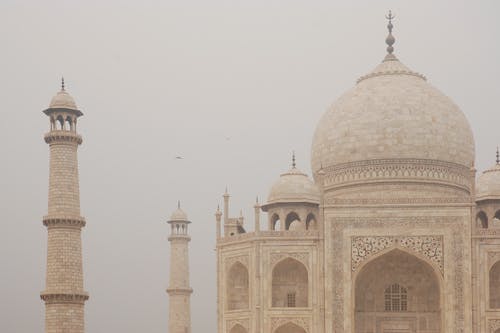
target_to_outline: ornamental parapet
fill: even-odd
[[[184,241],[189,242],[191,239],[189,235],[185,234],[173,234],[168,237],[168,241]]]
[[[193,289],[191,288],[169,288],[166,290],[169,295],[190,295],[193,291]]]
[[[80,229],[86,225],[85,218],[80,216],[73,216],[53,215],[49,215],[43,217],[43,223],[46,227],[51,228],[73,228]]]
[[[41,299],[47,304],[81,304],[83,305],[85,301],[89,299],[88,293],[82,291],[77,293],[68,293],[46,292],[42,292],[40,295]]]
[[[82,138],[80,135],[73,131],[63,130],[54,130],[45,134],[44,138],[46,143],[50,144],[55,143],[74,143],[78,144],[78,145],[82,143]]]
[[[323,184],[326,190],[356,185],[385,182],[409,182],[446,185],[470,192],[474,179],[470,168],[464,166],[459,164],[436,160],[418,159],[379,159],[373,160],[359,161],[335,165],[324,169]]]
[[[217,241],[218,244],[223,244],[237,242],[249,241],[268,240],[272,239],[287,240],[291,239],[296,240],[304,239],[305,240],[316,240],[320,238],[319,231],[315,230],[310,230],[292,231],[288,230],[284,231],[277,231],[267,230],[269,231],[264,231],[245,233],[219,238]]]

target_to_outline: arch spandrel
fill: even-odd
[[[310,324],[308,318],[295,317],[293,318],[272,318],[271,323],[271,332],[276,333],[309,333]]]
[[[375,258],[396,249],[403,251],[415,256],[420,259],[433,266],[436,270],[440,272],[441,278],[444,276],[444,259],[443,236],[437,235],[424,235],[420,236],[357,236],[351,237],[351,271],[353,275],[357,274],[363,266]]]

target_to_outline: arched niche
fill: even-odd
[[[300,221],[300,219],[297,213],[293,212],[291,212],[287,214],[285,222],[285,229],[288,230],[290,229],[290,225],[295,221]]]
[[[247,331],[242,325],[238,324],[234,325],[230,330],[229,333],[247,333]]]
[[[317,228],[317,220],[314,214],[312,213],[311,213],[307,215],[306,222],[306,229],[309,230],[316,230]]]
[[[496,222],[500,222],[500,210],[497,210],[494,215],[493,220]]]
[[[286,258],[278,263],[274,268],[272,274],[272,307],[308,307],[308,273],[306,267],[300,262],[291,258]]]
[[[476,224],[478,228],[488,228],[488,218],[485,212],[483,211],[479,211],[476,216]]]
[[[281,226],[281,221],[279,215],[275,213],[275,214],[272,215],[271,222],[271,229],[277,231],[279,231]]]
[[[287,323],[277,328],[274,332],[275,333],[306,333],[305,329],[293,323]]]
[[[489,274],[489,305],[491,309],[500,309],[500,261],[494,264],[490,269]]]
[[[430,264],[415,256],[399,249],[394,249],[373,259],[362,267],[356,277],[354,290],[355,308],[355,332],[409,332],[418,333],[423,332],[441,333],[442,324],[441,301],[441,287],[440,276]]]
[[[233,264],[228,272],[226,283],[227,301],[227,309],[230,310],[249,309],[249,276],[247,268],[240,262],[237,262]]]
[[[500,333],[500,327],[499,329],[497,329],[493,332],[496,333]]]

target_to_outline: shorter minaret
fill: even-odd
[[[171,232],[168,239],[170,243],[170,283],[167,292],[169,296],[169,333],[191,333],[190,296],[193,291],[189,283],[189,268],[188,245],[190,238],[188,234],[188,226],[191,222],[188,220],[187,215],[180,207],[179,201],[177,210],[173,212],[168,222],[171,227]]]

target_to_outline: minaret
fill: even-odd
[[[178,203],[178,208],[171,216],[168,222],[171,226],[171,233],[168,239],[170,243],[170,283],[167,292],[169,296],[169,333],[191,333],[190,296],[193,291],[189,284],[189,269],[188,246],[190,239],[188,232],[188,226],[191,222],[188,219],[186,214],[180,207],[180,203]]]
[[[80,214],[79,186],[78,173],[77,148],[82,142],[82,137],[76,133],[77,118],[83,115],[77,108],[73,99],[65,90],[63,78],[61,90],[53,97],[49,108],[43,111],[50,118],[50,130],[45,136],[45,142],[49,144],[50,154],[48,213],[42,220],[48,231],[46,281],[46,288],[41,294],[41,298],[45,303],[45,333],[61,333],[65,332],[78,333],[84,333],[84,303],[88,298],[88,294],[84,291],[83,278],[81,243],[81,228],[85,226],[85,220]]]

